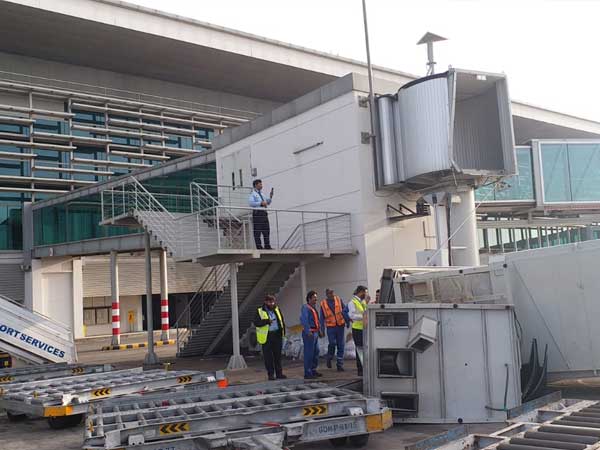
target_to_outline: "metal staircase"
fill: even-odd
[[[194,308],[193,304],[210,304],[206,313],[202,315],[196,323],[192,322],[189,327],[189,335],[183,340],[178,352],[178,356],[188,356],[207,355],[231,352],[231,293],[228,281],[222,292],[210,295],[202,302],[190,302],[190,309]],[[250,327],[256,310],[262,304],[265,292],[277,294],[296,269],[297,264],[289,263],[254,263],[241,265],[238,272],[238,301],[240,329],[242,333]],[[225,268],[224,272],[228,273],[227,266],[218,266]],[[186,310],[182,314],[184,322]]]
[[[254,245],[252,225],[254,209],[247,206],[249,188],[190,183],[190,196],[152,193],[132,176],[102,193],[102,225],[141,226],[177,261],[193,261],[214,267],[177,320],[178,355],[182,356],[205,355],[229,351],[231,347],[231,293],[229,264],[244,262],[238,269],[238,304],[240,331],[244,331],[250,326],[257,307],[262,303],[265,293],[278,293],[303,258],[336,254],[352,254],[351,227],[350,214],[333,212],[267,209],[271,226],[271,250],[257,250]]]
[[[19,303],[0,295],[0,351],[5,351],[24,361],[35,364],[67,362],[76,362],[77,356],[71,329],[63,324],[49,318],[39,313],[30,310]]]

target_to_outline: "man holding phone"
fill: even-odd
[[[257,250],[271,250],[270,239],[270,228],[267,210],[266,209],[271,203],[274,192],[273,187],[268,196],[262,193],[262,180],[257,179],[253,181],[253,189],[249,197],[249,205],[253,210],[253,230],[255,243]],[[262,245],[261,238],[261,234],[264,242],[264,246]]]

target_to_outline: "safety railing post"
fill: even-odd
[[[111,219],[114,219],[115,215],[115,209],[114,211],[115,206],[114,197],[114,189],[115,188],[111,189]]]
[[[326,211],[325,216],[325,233],[326,243],[326,247],[329,252],[330,249],[329,231],[328,214]]]
[[[279,249],[280,249],[280,237],[278,216],[278,212],[279,211],[275,210],[275,214],[276,232],[276,240],[277,238],[276,244],[276,248]]]
[[[103,222],[105,219],[104,202],[104,195],[106,191],[102,191],[101,194],[101,216]]]
[[[219,208],[217,205],[215,209],[216,231],[217,229],[217,250],[221,250],[221,238],[220,227],[219,212]]]
[[[306,250],[306,232],[304,224],[304,211],[302,211],[301,214],[301,221],[302,233],[303,245],[303,249]]]

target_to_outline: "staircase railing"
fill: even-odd
[[[202,322],[212,307],[218,300],[222,294],[225,286],[229,279],[229,268],[227,265],[213,266],[210,271],[178,317],[175,324],[177,352],[178,353],[189,338],[192,328]]]
[[[119,217],[143,211],[145,225],[151,230],[166,249],[173,255],[178,254],[178,225],[172,213],[134,177],[129,177],[120,184],[109,190],[102,191],[101,196],[102,222],[106,223]]]

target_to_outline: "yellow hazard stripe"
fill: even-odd
[[[190,432],[190,426],[188,422],[178,422],[176,423],[172,423],[159,426],[159,431],[160,435],[165,435],[178,433],[185,432]]]
[[[375,414],[366,416],[366,428],[368,432],[372,432],[383,431],[389,428],[393,425],[392,411],[386,408],[381,414]]]
[[[143,343],[124,344],[105,346],[101,348],[101,351],[124,350],[144,348],[147,347],[147,342]],[[163,340],[155,342],[153,346],[160,346],[173,345],[176,343],[174,339],[167,340]]]
[[[314,416],[323,415],[327,414],[328,410],[328,408],[326,404],[321,404],[323,405],[318,405],[308,406],[303,408],[303,416]]]
[[[72,414],[73,412],[73,407],[71,406],[50,406],[44,408],[44,417],[54,417],[67,416]]]

